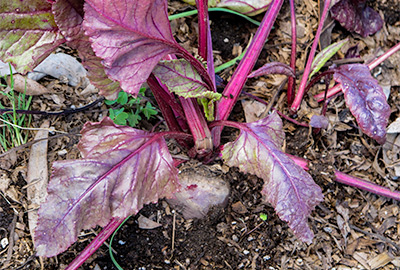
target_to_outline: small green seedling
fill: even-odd
[[[9,91],[0,90],[0,94],[5,98],[1,99],[0,97],[0,109],[5,109],[5,105],[12,107],[12,112],[0,114],[0,153],[5,152],[12,148],[26,143],[28,139],[29,134],[23,129],[30,125],[31,121],[31,116],[17,114],[15,110],[28,110],[31,103],[32,98],[31,96],[27,97],[24,93],[16,93],[14,90],[14,81],[13,76],[11,71],[10,78]],[[0,83],[0,88],[4,89],[8,86]]]
[[[266,221],[267,219],[267,215],[264,213],[260,213],[260,215],[259,215],[261,220]]]
[[[106,100],[105,103],[107,105],[112,105],[117,106],[113,108],[109,108],[109,117],[113,120],[115,124],[122,125],[128,125],[132,127],[136,126],[142,118],[141,115],[145,116],[147,120],[158,113],[155,107],[154,108],[150,102],[147,102],[143,107],[143,97],[146,89],[141,87],[139,94],[137,98],[135,98],[131,95],[123,91],[119,92],[117,99],[113,100]],[[136,110],[134,111],[134,107]]]

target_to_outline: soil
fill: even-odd
[[[228,168],[223,177],[232,187],[227,207],[214,207],[204,219],[186,219],[164,200],[146,206],[134,217],[129,218],[117,232],[111,245],[115,259],[122,269],[298,269],[400,269],[400,206],[396,201],[335,182],[333,174],[334,169],[365,179],[394,190],[400,190],[398,177],[391,164],[386,164],[383,154],[384,148],[358,130],[357,124],[344,104],[343,97],[339,96],[329,103],[327,115],[335,119],[328,128],[317,133],[284,120],[286,152],[309,160],[310,173],[324,192],[324,200],[310,215],[309,224],[315,235],[312,244],[301,243],[293,234],[286,223],[279,219],[270,205],[264,202],[261,193],[263,182],[255,176],[243,174],[235,168]],[[39,258],[35,255],[28,224],[27,212],[29,203],[26,192],[26,169],[30,147],[20,147],[0,156],[0,181],[10,183],[4,188],[0,189],[5,196],[0,197],[0,240],[9,239],[8,245],[0,246],[0,269],[64,269],[100,231],[100,227],[82,232],[78,241],[62,254],[52,258]],[[50,117],[34,116],[32,126],[37,127],[46,119],[50,119],[52,127],[70,134],[58,136],[50,135],[48,155],[49,166],[55,160],[80,158],[76,145],[79,140],[78,132],[86,121],[98,121],[107,114],[107,108],[102,102],[89,110],[65,116]],[[233,59],[244,49],[258,27],[245,20],[229,14],[213,13],[210,18],[215,57],[217,65]],[[400,39],[400,7],[395,0],[370,1],[371,5],[382,13],[386,21],[385,28],[378,33],[365,39],[347,32],[338,26],[331,33],[332,42],[349,37],[351,46],[358,42],[361,56],[368,59],[396,44]],[[71,87],[53,78],[46,77],[39,82],[52,91],[48,94],[33,97],[31,109],[54,111],[63,110],[72,106],[79,107],[94,101],[99,97],[96,93],[82,93],[82,89]],[[290,62],[290,19],[288,2],[286,2],[256,67],[270,61]],[[317,25],[318,3],[311,0],[298,3],[299,42],[297,68],[302,71],[305,63],[305,50],[311,45]],[[248,80],[244,90],[274,104],[275,108],[288,115],[284,92],[276,92],[283,79],[279,75]],[[388,100],[392,110],[391,124],[400,114],[399,78],[394,77],[398,72],[400,64],[388,61],[372,72],[381,84],[388,85],[391,93]],[[178,19],[172,27],[178,41],[195,53],[196,37],[192,29],[197,26],[196,17]],[[79,269],[119,269],[110,257],[108,246],[104,245]],[[321,106],[307,96],[295,120],[306,123],[313,112],[320,112]],[[138,219],[141,215],[161,224],[156,229],[143,229]],[[245,121],[243,109],[239,102],[232,112],[231,120]],[[170,12],[179,12],[188,8],[187,4],[171,0]],[[222,137],[224,141],[233,140],[238,133],[232,129],[225,129]],[[143,122],[141,128],[151,128],[159,124],[159,118]],[[228,81],[234,68],[229,68],[219,75]],[[323,83],[310,90],[310,95],[318,93],[325,87]],[[77,54],[65,47],[60,47],[60,51]],[[30,132],[30,142],[35,133]],[[249,99],[245,94],[240,99]],[[262,15],[255,18],[261,21]]]

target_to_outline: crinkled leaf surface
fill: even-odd
[[[178,171],[173,165],[173,161],[166,144],[161,136],[128,127],[115,125],[110,118],[105,118],[101,123],[87,123],[82,131],[82,138],[78,146],[84,158],[80,160],[70,160],[54,162],[52,177],[48,187],[48,196],[45,203],[40,207],[38,226],[35,232],[37,255],[50,257],[58,254],[66,249],[77,240],[78,233],[83,229],[87,229],[97,225],[105,226],[112,217],[124,218],[129,215],[136,214],[145,204],[154,202],[163,197],[170,197],[179,187],[177,177]]]
[[[345,39],[338,42],[332,44],[325,48],[320,52],[316,55],[312,63],[311,69],[312,71],[309,76],[310,79],[314,74],[315,74],[324,66],[326,62],[330,59],[339,51],[341,47],[348,42],[348,39]]]
[[[61,44],[66,41],[59,31],[51,11],[51,4],[46,1],[40,0],[18,1],[0,0],[0,58],[4,61],[12,63],[18,72],[25,73],[31,70],[57,48]]]
[[[106,74],[115,80],[119,81],[123,90],[136,96],[141,86],[146,80],[157,63],[167,54],[177,52],[180,48],[173,38],[167,14],[167,1],[163,0],[128,0],[124,1],[104,0],[87,0],[85,4],[84,28],[92,43],[92,48],[97,56],[104,59],[102,63],[106,69]]]
[[[338,67],[333,76],[335,81],[341,83],[346,103],[353,115],[354,115],[361,130],[382,145],[386,139],[386,128],[390,114],[390,107],[387,102],[386,97],[383,90],[375,79],[371,76],[369,68],[365,65],[361,64],[351,64]]]
[[[236,141],[225,144],[222,151],[222,155],[227,165],[239,167],[242,172],[254,174],[264,180],[264,186],[262,192],[267,202],[271,203],[277,213],[281,219],[286,221],[297,237],[303,241],[308,242],[312,242],[313,234],[307,223],[307,219],[310,213],[318,203],[322,201],[323,197],[320,187],[316,185],[310,175],[297,165],[284,153],[280,150],[284,139],[284,134],[282,128],[282,122],[275,112],[269,116],[256,122],[245,124]]]
[[[268,75],[271,74],[280,74],[292,77],[295,77],[295,75],[292,68],[289,66],[285,64],[278,62],[272,62],[266,64],[260,68],[252,72],[247,76],[250,78],[255,77]]]
[[[191,65],[189,62],[183,59],[173,59],[175,60],[162,61],[157,65],[153,71],[153,74],[163,83],[167,86],[170,91],[176,94],[185,98],[207,98],[213,100],[218,100],[221,98],[221,94],[208,90],[207,85],[203,81],[201,77],[195,69]]]
[[[263,12],[267,10],[272,0],[222,0],[216,5],[219,7],[225,7],[236,11],[249,16],[254,16]]]
[[[56,22],[61,32],[66,38],[68,45],[78,50],[79,55],[82,60],[84,66],[88,71],[88,77],[92,84],[98,88],[100,94],[111,100],[116,99],[120,90],[121,90],[119,83],[110,79],[106,74],[104,70],[104,67],[101,63],[102,59],[96,56],[93,51],[88,37],[84,35],[84,31],[82,26],[84,13],[83,8],[84,1],[80,0],[57,0],[52,8]]]
[[[378,12],[375,11],[371,8],[366,5],[367,0],[342,0],[337,3],[331,8],[331,13],[332,17],[336,20],[345,28],[349,31],[357,33],[364,37],[371,35],[375,33],[381,29],[383,25],[383,21]]]

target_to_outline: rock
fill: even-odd
[[[195,218],[203,218],[213,206],[220,207],[225,207],[227,203],[230,190],[229,184],[220,177],[223,172],[217,173],[208,166],[200,164],[201,165],[187,166],[180,171],[179,179],[182,187],[180,192],[175,193],[175,198],[166,200],[177,210],[183,214],[186,219]]]

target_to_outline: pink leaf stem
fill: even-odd
[[[113,218],[102,230],[91,242],[68,266],[65,270],[75,270],[79,268],[90,256],[94,254],[101,245],[105,242],[124,220],[125,219],[119,218]]]
[[[180,116],[180,118],[185,118],[184,112],[180,104],[176,100],[172,93],[166,91],[157,79],[152,73],[147,80],[147,82],[154,95],[155,98],[170,131],[182,131],[182,128],[177,120],[177,116]]]
[[[229,97],[221,99],[217,105],[216,120],[226,120],[228,117],[233,107],[236,102],[247,79],[247,76],[253,68],[264,45],[275,21],[279,11],[283,3],[283,0],[274,0],[268,9],[254,37],[254,38],[246,52],[245,55],[232,76],[223,93],[224,96]],[[220,135],[223,128],[218,127],[213,130],[213,140],[214,146],[218,146],[220,143]]]
[[[396,191],[392,191],[389,189],[373,183],[360,178],[349,175],[336,170],[335,169],[334,173],[336,177],[335,181],[344,184],[364,190],[378,195],[383,196],[400,201],[400,192]],[[303,169],[308,170],[308,160],[299,157],[293,156],[288,154],[289,157],[293,159],[295,163],[303,168]]]
[[[198,8],[199,40],[199,45],[198,47],[200,56],[207,61],[207,70],[212,82],[214,87],[214,91],[216,91],[216,87],[214,67],[214,62],[212,46],[211,30],[210,27],[208,9],[208,1],[204,0],[195,0]]]
[[[189,98],[179,97],[183,109],[184,115],[186,119],[185,124],[187,124],[193,136],[195,147],[197,153],[202,154],[212,151],[212,145],[211,132],[208,127],[206,121],[199,105],[196,100],[197,99]],[[172,60],[176,59],[176,55],[168,55],[164,58]]]
[[[369,69],[372,70],[396,52],[400,50],[400,42],[390,49],[385,53],[370,63],[368,65]],[[338,84],[328,90],[327,93],[327,98],[331,97],[341,91],[341,84]],[[324,92],[321,93],[314,96],[314,98],[319,102],[323,101],[324,99]]]
[[[207,45],[207,24],[208,18],[207,13],[208,15],[207,8],[208,1],[202,0],[196,0],[196,3],[198,11],[198,26],[199,30],[198,37],[199,49],[199,54],[203,59],[207,59],[207,54],[208,50]]]
[[[297,37],[296,18],[295,5],[294,0],[290,0],[291,16],[291,30],[292,36],[291,55],[290,66],[293,70],[294,73],[296,73],[296,53]],[[294,90],[296,86],[296,82],[295,78],[290,77],[288,78],[287,93],[287,101],[289,106],[293,103],[294,95]]]
[[[330,0],[326,0],[325,3],[316,34],[314,40],[311,50],[309,54],[305,69],[302,78],[297,95],[296,95],[292,105],[290,109],[293,113],[296,113],[300,107],[305,91],[309,75],[311,71],[311,68],[314,57],[319,41],[320,36],[324,23],[326,17],[330,6],[331,1]]]
[[[187,121],[188,124],[195,143],[195,149],[198,154],[202,155],[211,151],[213,147],[211,136],[211,133],[209,129],[200,107],[196,100],[192,98],[187,99],[180,97],[179,98],[184,109]]]

